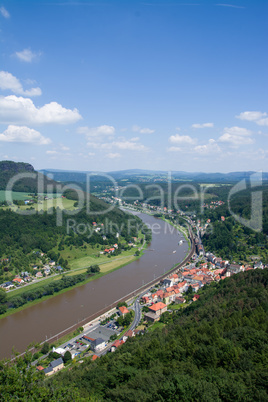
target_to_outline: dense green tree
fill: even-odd
[[[72,360],[72,356],[70,352],[71,351],[66,351],[63,357],[63,360],[65,364],[71,362]]]

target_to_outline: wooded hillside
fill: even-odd
[[[19,365],[11,367],[5,366],[0,370],[0,400],[23,400],[64,401],[99,401],[103,400],[126,401],[255,401],[268,401],[267,386],[267,328],[268,294],[267,290],[268,270],[252,270],[204,287],[200,292],[200,299],[185,309],[173,313],[170,324],[161,329],[130,339],[113,354],[108,354],[93,362],[89,360],[55,376],[44,382],[41,376],[26,370],[26,363],[20,360]]]

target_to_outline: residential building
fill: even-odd
[[[59,358],[55,360],[51,362],[50,362],[49,366],[45,369],[44,370],[45,375],[49,376],[55,373],[60,370],[64,367],[64,363],[62,358]]]

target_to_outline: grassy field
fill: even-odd
[[[14,296],[18,296],[26,291],[30,290],[34,290],[38,288],[42,287],[54,281],[61,279],[62,275],[57,275],[55,276],[47,277],[46,279],[40,280],[37,281],[27,286],[24,286],[20,287],[13,291],[7,293],[7,295],[8,299],[9,299]]]
[[[15,201],[21,201],[32,198],[31,194],[26,192],[18,192],[12,191],[12,199]],[[59,197],[59,194],[53,193],[46,193],[48,194],[41,193],[40,196],[47,196],[50,198],[54,198]],[[2,202],[6,200],[6,191],[4,190],[0,190],[0,202]]]
[[[156,329],[162,329],[165,325],[165,324],[158,321],[159,322],[156,322],[151,326],[148,327],[148,331],[154,331]]]
[[[168,308],[172,310],[178,310],[182,308],[184,308],[188,306],[188,303],[183,303],[179,304],[169,305]]]
[[[12,192],[12,199],[14,200],[21,201],[25,200],[29,198],[29,193],[23,192]],[[5,190],[0,190],[0,202],[2,202],[6,200],[6,194]]]
[[[2,209],[6,210],[11,208],[14,211],[23,211],[35,209],[37,211],[46,211],[51,208],[53,207],[68,210],[73,210],[75,209],[74,205],[75,201],[63,198],[60,197],[42,201],[38,201],[38,203],[36,203],[29,205],[24,205],[20,206],[14,205],[10,206],[2,207]],[[29,196],[25,198],[23,199],[28,199],[29,197]]]
[[[63,258],[69,260],[69,265],[72,270],[87,267],[94,264],[99,264],[97,265],[105,264],[109,264],[115,259],[125,257],[133,256],[136,250],[136,248],[127,251],[123,251],[120,255],[114,257],[108,258],[108,256],[103,254],[101,256],[98,249],[93,249],[89,246],[85,249],[76,249],[72,248],[72,250],[66,250],[68,253],[64,253],[65,250],[61,251]]]

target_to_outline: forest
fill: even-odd
[[[213,283],[201,289],[199,300],[185,308],[171,313],[169,323],[162,328],[131,338],[114,353],[109,353],[94,361],[89,358],[80,364],[75,364],[57,374],[53,378],[44,380],[44,376],[29,365],[30,357],[20,358],[14,363],[0,366],[0,400],[61,401],[100,401],[104,400],[115,401],[204,401],[268,401],[268,380],[267,365],[268,293],[267,288],[268,270],[253,270],[238,274],[217,283]]]
[[[72,217],[75,222],[74,228],[67,224],[70,216],[63,213],[63,220],[61,226],[57,226],[57,212],[55,208],[41,214],[27,215],[20,215],[9,210],[5,211],[0,209],[0,284],[4,273],[8,271],[13,271],[17,273],[30,269],[30,265],[35,263],[38,258],[37,251],[45,253],[52,259],[64,267],[68,268],[68,261],[61,258],[60,252],[66,246],[82,247],[84,245],[98,245],[102,246],[118,243],[117,232],[120,232],[120,240],[128,243],[133,237],[137,237],[140,229],[146,234],[146,240],[150,239],[150,233],[148,233],[148,229],[139,218],[125,213],[116,208],[111,211],[106,212],[108,205],[91,196],[90,203],[91,213],[89,216],[85,206],[76,215]],[[104,221],[103,229],[99,232],[94,231],[93,221],[97,225]],[[90,228],[90,232],[76,230],[79,225]],[[59,252],[57,253],[52,249],[59,244]],[[102,214],[98,213],[103,210]]]

